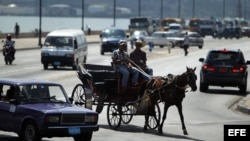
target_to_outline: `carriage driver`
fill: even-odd
[[[139,71],[130,65],[129,60],[129,56],[126,50],[127,46],[126,43],[127,42],[123,40],[118,43],[118,49],[114,51],[113,50],[112,58],[112,62],[115,68],[115,70],[119,71],[122,75],[122,93],[124,93],[127,87],[128,83],[128,81],[131,74],[132,76],[132,85],[137,85],[139,75]]]

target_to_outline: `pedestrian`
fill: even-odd
[[[86,25],[87,34],[90,35],[91,35],[91,27],[88,25]]]
[[[186,32],[184,38],[183,47],[185,55],[186,57],[188,55],[189,41],[189,37],[188,32]]]
[[[146,63],[147,59],[146,52],[141,49],[143,46],[144,48],[144,44],[142,40],[139,39],[135,41],[135,46],[136,48],[130,53],[130,57],[131,61],[133,61],[137,66],[134,67],[140,67],[139,70],[143,70],[147,74],[141,73],[143,78],[146,80],[148,80],[150,78],[149,75],[152,76],[153,76],[153,69],[149,68]]]
[[[16,22],[14,30],[15,32],[15,37],[18,38],[19,36],[20,31],[20,27],[18,23]]]
[[[112,58],[112,62],[114,66],[115,70],[119,71],[120,74],[121,72],[122,78],[122,93],[124,93],[128,85],[128,81],[130,76],[132,76],[131,81],[132,81],[132,85],[134,85],[138,84],[139,71],[135,68],[130,65],[128,58],[129,60],[129,55],[126,50],[127,46],[125,42],[127,41],[120,41],[118,45],[118,49],[114,51],[113,50]]]

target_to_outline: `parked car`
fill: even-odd
[[[189,38],[189,47],[196,46],[201,49],[202,48],[204,44],[204,40],[202,36],[199,33],[195,32],[188,32]],[[172,43],[173,47],[178,46],[182,48],[183,47],[184,37],[186,32],[182,32],[178,34],[177,33],[175,37],[173,37],[169,38],[170,42]]]
[[[119,28],[111,27],[112,28],[107,28],[103,30],[100,34],[101,43],[100,50],[100,54],[103,55],[104,55],[105,52],[112,52],[117,49],[118,49],[118,44],[120,40],[127,40],[129,36],[129,35],[126,34],[125,30]]]
[[[206,59],[202,58],[198,60],[203,63],[200,72],[200,90],[201,92],[205,92],[209,89],[209,85],[214,86],[219,86],[223,87],[227,86],[232,87],[238,87],[241,94],[245,94],[247,88],[248,66],[246,66],[250,64],[250,61],[245,61],[245,59],[242,51],[238,49],[237,50],[221,49],[213,49],[208,52]]]
[[[146,39],[144,38],[149,36],[147,32],[148,31],[142,30],[136,30],[131,34],[130,38],[131,48],[133,48],[134,44],[134,43],[137,39],[141,39],[143,41]]]
[[[154,46],[160,46],[162,48],[165,46],[172,46],[172,45],[169,39],[167,38],[172,37],[176,36],[175,35],[175,33],[173,32],[161,31],[157,31],[153,33],[152,36],[145,37],[145,41],[146,43],[150,43],[150,42],[154,44]]]
[[[22,140],[27,141],[40,141],[44,137],[73,137],[75,141],[90,141],[92,137],[93,131],[99,130],[99,126],[97,125],[98,119],[98,113],[88,109],[71,104],[71,102],[62,85],[57,83],[38,80],[21,79],[9,78],[0,78],[0,89],[1,93],[0,106],[0,130],[17,133]]]

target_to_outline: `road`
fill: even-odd
[[[146,132],[143,131],[144,120],[144,116],[137,116],[133,117],[132,121],[127,125],[122,124],[117,130],[110,129],[107,122],[106,111],[106,106],[100,115],[99,120],[100,130],[93,133],[93,141],[101,141],[105,140],[110,141],[128,141],[143,141],[147,140],[156,141],[176,141],[180,140],[211,141],[223,141],[223,126],[229,124],[242,124],[247,125],[250,121],[249,115],[242,114],[234,110],[234,102],[243,97],[238,95],[238,89],[234,88],[226,88],[222,89],[218,87],[211,87],[210,93],[202,93],[198,91],[194,92],[187,92],[183,104],[183,112],[187,130],[190,135],[183,135],[180,119],[176,107],[171,107],[168,112],[166,120],[163,129],[163,135],[158,134],[157,130],[149,130]],[[143,48],[148,54],[148,65],[154,69],[154,76],[163,76],[169,73],[180,74],[186,71],[186,66],[191,67],[196,67],[196,73],[198,77],[197,84],[199,87],[199,73],[201,65],[198,59],[205,56],[208,50],[212,48],[240,48],[244,53],[246,59],[250,60],[250,50],[249,46],[250,42],[248,38],[228,40],[220,40],[209,38],[205,38],[205,43],[203,49],[198,49],[198,47],[190,47],[188,56],[184,57],[184,51],[177,47],[172,49],[170,55],[167,48],[163,48],[155,47],[152,52],[148,52],[148,46]],[[76,84],[81,83],[78,79],[76,72],[66,67],[55,70],[51,68],[47,70],[43,70],[43,66],[40,62],[40,52],[39,48],[34,50],[18,51],[13,65],[9,66],[4,65],[3,56],[0,55],[0,60],[3,60],[0,64],[0,77],[32,78],[53,81],[61,83],[65,88],[67,93],[71,95],[73,89]],[[87,63],[110,64],[111,58],[111,53],[106,53],[104,56],[100,56],[98,44],[89,44],[89,55]],[[17,141],[18,139],[15,133],[0,132],[0,141]],[[73,141],[73,138],[44,138],[43,141]],[[160,104],[161,110],[163,109],[163,104]],[[250,92],[250,87],[248,87],[247,92]]]

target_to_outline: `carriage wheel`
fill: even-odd
[[[92,109],[92,105],[93,101],[92,99],[92,95],[91,93],[87,93],[86,90],[87,90],[83,84],[77,84],[74,88],[72,94],[73,102],[72,102],[73,104],[82,106],[83,104],[85,107],[85,108],[93,110]]]
[[[160,108],[158,102],[155,106],[155,112],[153,114],[149,115],[145,115],[145,116],[149,116],[148,119],[147,127],[149,127],[151,129],[155,129],[159,126],[160,122],[161,114]]]
[[[123,112],[122,117],[122,121],[125,125],[126,124],[130,123],[133,117],[134,111],[135,111],[135,107],[133,105],[129,105],[127,106],[123,106],[122,109],[122,114]]]
[[[101,113],[103,109],[106,96],[106,93],[101,93],[103,94],[100,94],[98,99],[98,103],[96,107],[96,112],[98,112],[100,114]]]
[[[107,118],[109,126],[113,129],[117,129],[120,125],[121,123],[121,115],[119,113],[117,104],[115,104],[109,103],[107,111]]]

